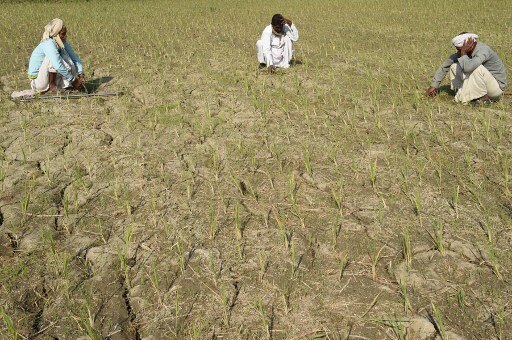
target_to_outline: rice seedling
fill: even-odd
[[[336,247],[338,242],[338,238],[341,230],[341,222],[337,221],[333,224],[331,228],[331,232],[332,236],[331,235],[332,240],[331,242],[333,251]]]
[[[378,250],[374,248],[372,252],[370,252],[369,257],[370,255],[371,265],[372,279],[375,280],[377,275],[376,270],[377,265],[379,261],[381,258],[381,253],[385,246],[383,246]]]
[[[304,153],[304,163],[306,171],[306,173],[310,176],[314,175],[313,174],[312,164],[311,162],[310,151],[307,147]]]
[[[494,244],[490,242],[488,242],[486,246],[486,258],[485,262],[488,267],[490,267],[495,276],[501,281],[503,278],[501,271],[500,259],[498,257],[496,248]]]
[[[409,228],[405,228],[403,231],[402,238],[402,256],[407,266],[411,266],[410,265],[412,261],[412,249],[410,237]]]
[[[504,328],[507,315],[506,308],[503,306],[497,310],[493,310],[491,313],[491,318],[494,329],[498,340],[502,340],[505,339]]]
[[[407,331],[405,326],[404,323],[406,322],[396,318],[390,319],[391,318],[387,318],[385,319],[375,319],[374,322],[375,322],[391,329],[392,334],[394,337],[394,339],[401,340],[406,340]]]
[[[407,273],[404,272],[402,276],[400,278],[399,284],[400,294],[402,298],[403,302],[404,313],[409,313],[412,309],[408,292],[407,279]]]
[[[342,281],[343,278],[346,270],[350,262],[350,260],[347,254],[343,254],[340,260],[339,266],[338,281]]]
[[[17,330],[12,320],[2,306],[0,306],[0,314],[7,329],[10,339],[16,340],[19,339],[19,335]]]
[[[243,226],[240,220],[239,211],[239,207],[238,203],[235,203],[234,208],[234,223],[236,235],[237,240],[240,241],[243,237]]]
[[[459,308],[464,309],[466,306],[466,302],[465,291],[462,287],[458,287],[455,293],[455,298],[459,307]]]
[[[372,161],[370,161],[369,168],[369,174],[371,186],[375,189],[377,177],[377,161],[376,159]]]
[[[431,316],[431,320],[438,334],[441,338],[443,340],[447,339],[445,327],[442,316],[440,312],[434,304],[435,303],[431,303],[431,309],[432,313]]]
[[[458,184],[454,189],[452,195],[450,203],[451,206],[455,212],[457,220],[459,217],[459,207],[458,209],[459,201],[460,187]]]
[[[259,315],[260,320],[262,327],[268,338],[272,338],[272,325],[271,327],[272,322],[271,318],[268,317],[265,311],[265,307],[260,297],[254,304],[254,307],[257,311]]]

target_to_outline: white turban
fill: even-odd
[[[478,35],[471,33],[466,33],[458,35],[452,39],[452,43],[455,47],[459,48],[463,46],[463,45],[468,38],[471,38],[475,40],[475,42],[478,38]]]
[[[60,31],[65,27],[65,26],[62,20],[58,18],[56,18],[51,21],[45,26],[45,30],[43,34],[42,40],[46,40],[51,38],[55,40],[60,49],[64,49],[64,45],[62,41],[59,36]]]

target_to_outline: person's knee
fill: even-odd
[[[263,41],[259,40],[257,41],[256,42],[256,47],[259,48],[263,47]]]
[[[489,73],[490,75],[490,72],[482,65],[478,66],[472,73],[478,75],[482,77],[488,74]]]

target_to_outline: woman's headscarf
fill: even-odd
[[[45,40],[52,38],[57,44],[58,45],[59,49],[64,49],[64,45],[62,41],[59,36],[59,33],[65,26],[62,20],[58,18],[56,18],[51,21],[45,26],[45,30],[43,34],[42,41]]]

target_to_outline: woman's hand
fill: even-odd
[[[83,75],[84,74],[79,74],[72,83],[73,87],[77,88],[81,87],[85,85],[85,79]]]

